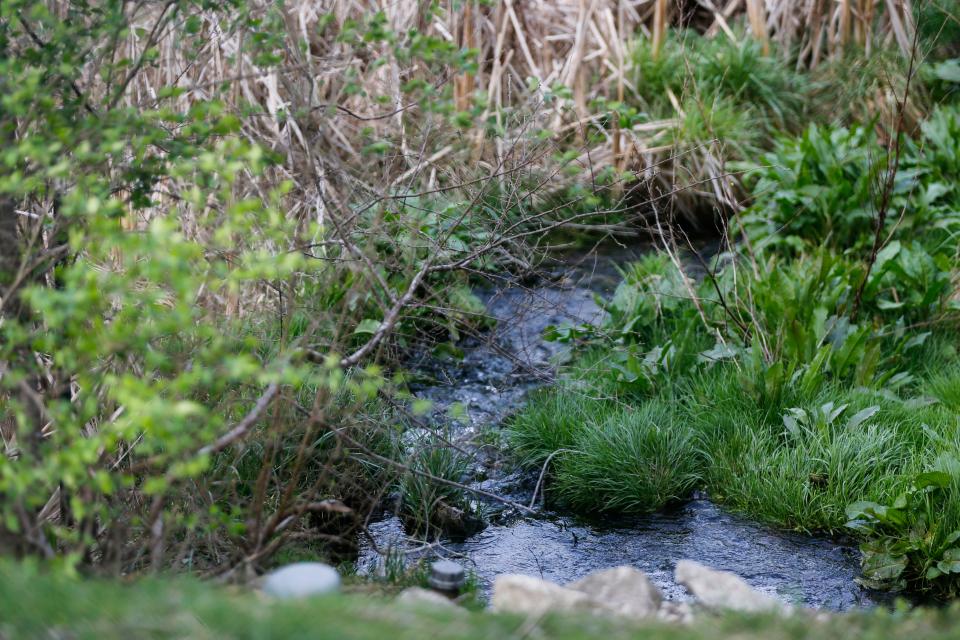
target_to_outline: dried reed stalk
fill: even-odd
[[[241,33],[223,29],[215,12],[201,14],[207,44],[199,53],[178,47],[177,22],[159,21],[162,5],[137,3],[136,27],[127,33],[127,57],[137,61],[149,43],[159,49],[159,64],[141,70],[122,91],[122,100],[129,105],[151,105],[163,87],[176,86],[185,89],[176,106],[186,109],[195,101],[215,97],[215,89],[228,82],[227,107],[238,111],[243,104],[259,106],[263,115],[243,119],[243,135],[281,153],[287,160],[264,176],[244,183],[238,196],[266,194],[271,184],[291,179],[296,187],[286,200],[291,218],[328,223],[332,216],[343,216],[335,204],[381,197],[393,190],[454,184],[465,167],[481,162],[491,167],[503,159],[510,133],[487,140],[486,123],[491,117],[500,131],[515,129],[518,121],[508,113],[519,108],[540,109],[534,118],[560,135],[592,127],[605,137],[600,146],[582,154],[596,167],[609,162],[619,170],[644,168],[644,162],[662,159],[663,140],[639,131],[604,131],[590,105],[600,95],[622,101],[643,91],[625,79],[630,65],[629,39],[651,37],[655,51],[662,47],[671,18],[690,11],[663,0],[510,0],[489,4],[473,0],[447,0],[439,13],[430,12],[428,4],[413,0],[379,3],[368,0],[293,0],[280,9],[289,44],[283,66],[275,69],[257,66]],[[887,38],[907,48],[914,28],[909,0],[812,0],[729,0],[721,6],[701,0],[699,10],[706,33],[737,39],[729,21],[745,12],[751,35],[762,42],[765,51],[798,51],[800,65],[814,66],[855,44],[868,49]],[[428,80],[451,83],[456,109],[469,112],[473,94],[484,93],[488,102],[466,146],[436,132],[426,137],[424,117],[404,102],[402,84],[424,72],[415,63],[402,68],[384,44],[380,51],[390,64],[375,65],[335,38],[347,20],[360,20],[382,8],[394,33],[421,32],[479,52],[476,72]],[[375,175],[361,153],[363,129],[382,139],[396,140],[399,151],[387,162],[377,163]],[[558,85],[566,86],[574,95],[573,109],[541,103],[545,90]],[[252,0],[253,16],[266,15],[278,5],[267,0]],[[257,300],[223,301],[233,314]],[[365,93],[348,92],[347,72],[351,72]],[[388,96],[389,107],[373,107],[366,96]],[[106,91],[92,75],[88,83],[91,92]],[[334,17],[325,30],[317,29],[325,15]]]

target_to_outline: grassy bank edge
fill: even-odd
[[[183,578],[147,578],[134,583],[58,578],[10,562],[0,564],[0,637],[7,639],[44,637],[53,638],[311,638],[376,639],[450,638],[461,639],[500,638],[615,639],[641,637],[653,639],[748,638],[953,638],[960,627],[960,607],[892,611],[879,610],[835,615],[821,622],[803,614],[785,620],[769,616],[705,615],[689,628],[652,622],[640,625],[585,615],[532,617],[402,606],[374,596],[340,595],[295,602],[279,602],[236,588],[222,587]]]

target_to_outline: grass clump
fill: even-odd
[[[585,396],[582,390],[572,384],[561,392],[551,391],[541,391],[534,394],[527,406],[515,419],[510,434],[510,441],[516,455],[528,466],[543,465],[551,455],[558,451],[575,449],[579,435],[585,427],[612,409],[608,404]]]
[[[914,467],[918,446],[908,435],[899,431],[895,417],[876,406],[847,396],[823,393],[815,400],[783,409],[782,413],[767,421],[750,409],[751,398],[733,386],[723,407],[718,411],[705,406],[695,408],[694,417],[705,434],[708,484],[716,497],[732,507],[767,523],[803,531],[842,532],[846,524],[846,506],[865,496],[885,496],[896,490]],[[736,380],[727,377],[719,382],[730,387]],[[721,428],[713,426],[711,435],[711,422],[721,422]]]
[[[650,401],[636,408],[621,408],[577,431],[570,445],[557,460],[554,467],[556,475],[554,491],[561,501],[577,510],[589,512],[618,511],[639,512],[652,511],[683,498],[698,482],[700,465],[696,455],[691,455],[694,432],[677,422],[671,408],[665,403]]]
[[[461,488],[452,483],[463,483],[469,475],[469,461],[467,457],[449,446],[432,444],[419,444],[413,448],[413,453],[408,462],[409,469],[401,478],[398,488],[401,500],[401,516],[408,530],[422,534],[429,539],[444,534],[462,536],[474,533],[483,528],[483,521],[472,506]]]

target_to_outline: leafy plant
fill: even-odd
[[[743,215],[742,220],[750,240],[758,250],[767,247],[799,253],[808,245],[826,245],[839,249],[865,247],[872,229],[873,209],[880,168],[885,165],[885,156],[871,129],[864,126],[831,128],[811,124],[800,137],[780,139],[774,150],[764,155],[761,162],[749,167],[747,178],[755,202]],[[900,180],[898,194],[909,186]]]
[[[862,501],[851,504],[847,509],[849,527],[869,537],[862,545],[864,582],[870,586],[903,588],[914,582],[953,594],[956,589],[960,566],[960,530],[949,530],[949,526],[957,523],[944,520],[943,503],[956,488],[952,474],[941,470],[931,470],[914,476],[908,487],[889,504]]]

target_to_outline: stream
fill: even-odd
[[[423,544],[409,539],[398,517],[387,512],[368,526],[378,548],[405,549],[411,559],[424,554],[454,557],[476,573],[482,595],[489,596],[493,579],[502,572],[527,574],[564,584],[596,570],[626,564],[642,569],[669,599],[689,600],[685,590],[673,581],[673,567],[679,559],[693,559],[711,567],[736,573],[756,588],[793,604],[837,610],[887,603],[888,597],[861,588],[854,580],[859,574],[859,550],[841,541],[805,536],[768,528],[727,512],[699,493],[678,508],[646,516],[593,521],[545,509],[533,516],[492,501],[483,504],[491,524],[479,533],[461,541],[446,541],[417,552]],[[651,247],[602,247],[596,251],[566,257],[562,262],[546,268],[544,278],[528,287],[506,281],[494,289],[478,292],[498,325],[485,335],[463,341],[463,358],[446,360],[427,355],[410,366],[430,382],[414,388],[417,397],[433,401],[432,422],[460,445],[476,453],[474,486],[523,504],[530,503],[538,476],[535,472],[512,470],[497,447],[482,443],[484,432],[501,424],[504,419],[520,407],[531,390],[549,383],[557,362],[565,358],[565,345],[543,341],[542,333],[549,324],[598,322],[604,316],[595,296],[610,297],[620,280],[617,266],[637,259]],[[361,573],[375,572],[382,559],[369,543],[362,542],[357,566]],[[466,408],[465,416],[455,421],[446,416],[455,402]]]

